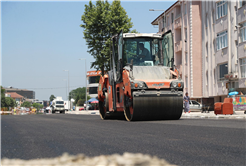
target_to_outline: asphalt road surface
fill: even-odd
[[[129,122],[122,120],[101,120],[98,115],[80,115],[58,114],[48,115],[5,115],[1,116],[1,158],[8,158],[31,159],[56,157],[66,152],[73,155],[83,153],[88,156],[108,155],[117,153],[122,154],[125,152],[149,154],[167,160],[170,164],[183,165],[234,165],[238,166],[242,165],[246,165],[246,124],[245,120],[221,119],[182,119],[174,121],[151,121]]]

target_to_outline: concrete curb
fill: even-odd
[[[215,116],[214,111],[210,111],[209,113],[202,113],[198,112],[184,113],[182,114],[181,118],[199,118],[203,119],[201,118],[216,119],[246,119],[246,114],[244,114],[244,111],[235,111],[235,113],[231,115],[226,115],[220,114],[216,115]]]

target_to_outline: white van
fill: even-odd
[[[52,114],[56,112],[56,111],[60,111],[58,112],[65,114],[64,100],[63,102],[62,97],[57,97],[52,101],[52,105],[50,106],[52,111]]]

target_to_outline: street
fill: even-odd
[[[65,152],[75,155],[81,153],[90,156],[106,155],[115,153],[122,154],[125,152],[149,154],[167,160],[169,163],[179,165],[245,165],[246,144],[245,141],[246,134],[245,130],[246,124],[245,120],[237,119],[188,119],[184,118],[174,121],[151,121],[129,122],[122,120],[101,120],[99,115],[45,114],[43,115],[25,115],[19,116],[7,115],[3,115],[1,123],[2,137],[1,158],[14,158],[25,159],[48,158],[54,157],[61,155]]]

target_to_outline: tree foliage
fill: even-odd
[[[49,99],[50,99],[50,102],[54,100],[56,97],[52,94]]]
[[[83,99],[79,99],[77,103],[78,106],[84,106],[84,100]]]
[[[83,104],[84,103],[86,99],[85,100],[86,97],[85,96],[86,88],[84,87],[82,88],[78,88],[74,90],[72,90],[69,94],[70,97],[76,100],[75,101],[75,102],[73,103],[78,104],[78,102],[80,99],[83,100]],[[91,97],[87,95],[87,100],[91,99],[89,98]]]
[[[1,85],[0,86],[0,95],[4,94],[4,90],[5,91]]]
[[[133,24],[127,14],[125,10],[121,5],[121,1],[114,0],[111,4],[107,1],[98,0],[95,5],[90,1],[88,5],[85,5],[84,13],[81,18],[84,23],[80,25],[84,30],[84,38],[88,46],[88,52],[94,57],[95,61],[91,64],[91,68],[95,68],[102,71],[102,74],[110,68],[109,64],[111,51],[110,52],[111,41],[111,37],[116,34],[118,34],[122,28],[124,33],[130,32],[130,28],[132,28]]]
[[[26,101],[22,103],[21,106],[22,107],[31,107],[31,103],[27,101]]]
[[[39,103],[34,103],[31,105],[37,109],[43,108],[43,105]]]
[[[9,97],[5,97],[5,107],[15,107],[17,105],[15,100],[13,98]]]
[[[1,107],[6,107],[5,96],[1,95]]]

